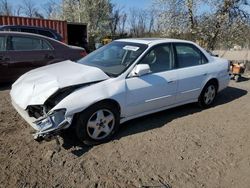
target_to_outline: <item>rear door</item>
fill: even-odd
[[[8,55],[10,59],[9,67],[9,71],[18,78],[19,76],[32,69],[46,65],[51,63],[54,59],[54,51],[51,46],[48,42],[40,38],[31,36],[14,35],[8,37],[7,42]]]
[[[178,71],[178,88],[177,93],[176,102],[179,103],[187,102],[191,100],[198,99],[199,95],[201,92],[204,81],[207,79],[208,75],[209,68],[208,61],[204,54],[195,46],[193,44],[187,43],[174,43],[176,59],[176,67]]]

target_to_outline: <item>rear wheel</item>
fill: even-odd
[[[86,144],[89,145],[94,145],[105,142],[110,140],[117,130],[119,126],[119,110],[114,105],[106,103],[97,103],[86,110],[77,115],[76,130],[76,134],[78,138]]]
[[[200,93],[199,102],[200,106],[205,107],[203,108],[207,108],[209,107],[214,103],[216,95],[217,95],[217,85],[216,83],[211,81],[212,82],[208,82],[202,91],[201,95]]]

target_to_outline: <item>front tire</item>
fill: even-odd
[[[76,134],[79,140],[80,139],[84,144],[89,145],[95,145],[109,141],[113,136],[118,129],[119,127],[119,111],[116,106],[113,105],[108,103],[97,103],[77,115],[76,128]]]
[[[217,95],[217,91],[218,87],[216,83],[212,81],[210,82],[208,82],[203,89],[201,93],[198,101],[199,101],[200,106],[204,108],[208,108],[211,107],[214,102]]]

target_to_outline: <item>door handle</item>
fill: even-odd
[[[209,73],[204,73],[203,76],[207,76],[208,74]]]

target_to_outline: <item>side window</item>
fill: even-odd
[[[36,38],[26,37],[12,36],[14,37],[10,37],[9,46],[10,50],[22,51],[29,50],[42,50],[43,48],[42,40]]]
[[[38,30],[38,34],[52,38],[54,38],[54,36],[50,31],[42,30]]]
[[[191,44],[175,44],[176,51],[177,55],[177,67],[180,68],[188,67],[193,66],[204,64],[208,62],[208,61],[202,52],[197,48]]]
[[[171,46],[170,44],[166,44],[168,45],[164,45],[158,46],[149,51],[149,53],[141,60],[140,64],[147,64],[149,65],[151,70],[153,73],[165,71],[170,70],[173,68],[173,58]]]
[[[7,41],[5,39],[7,38],[2,36],[0,38],[0,51],[5,51],[6,49],[6,45],[5,41]]]

